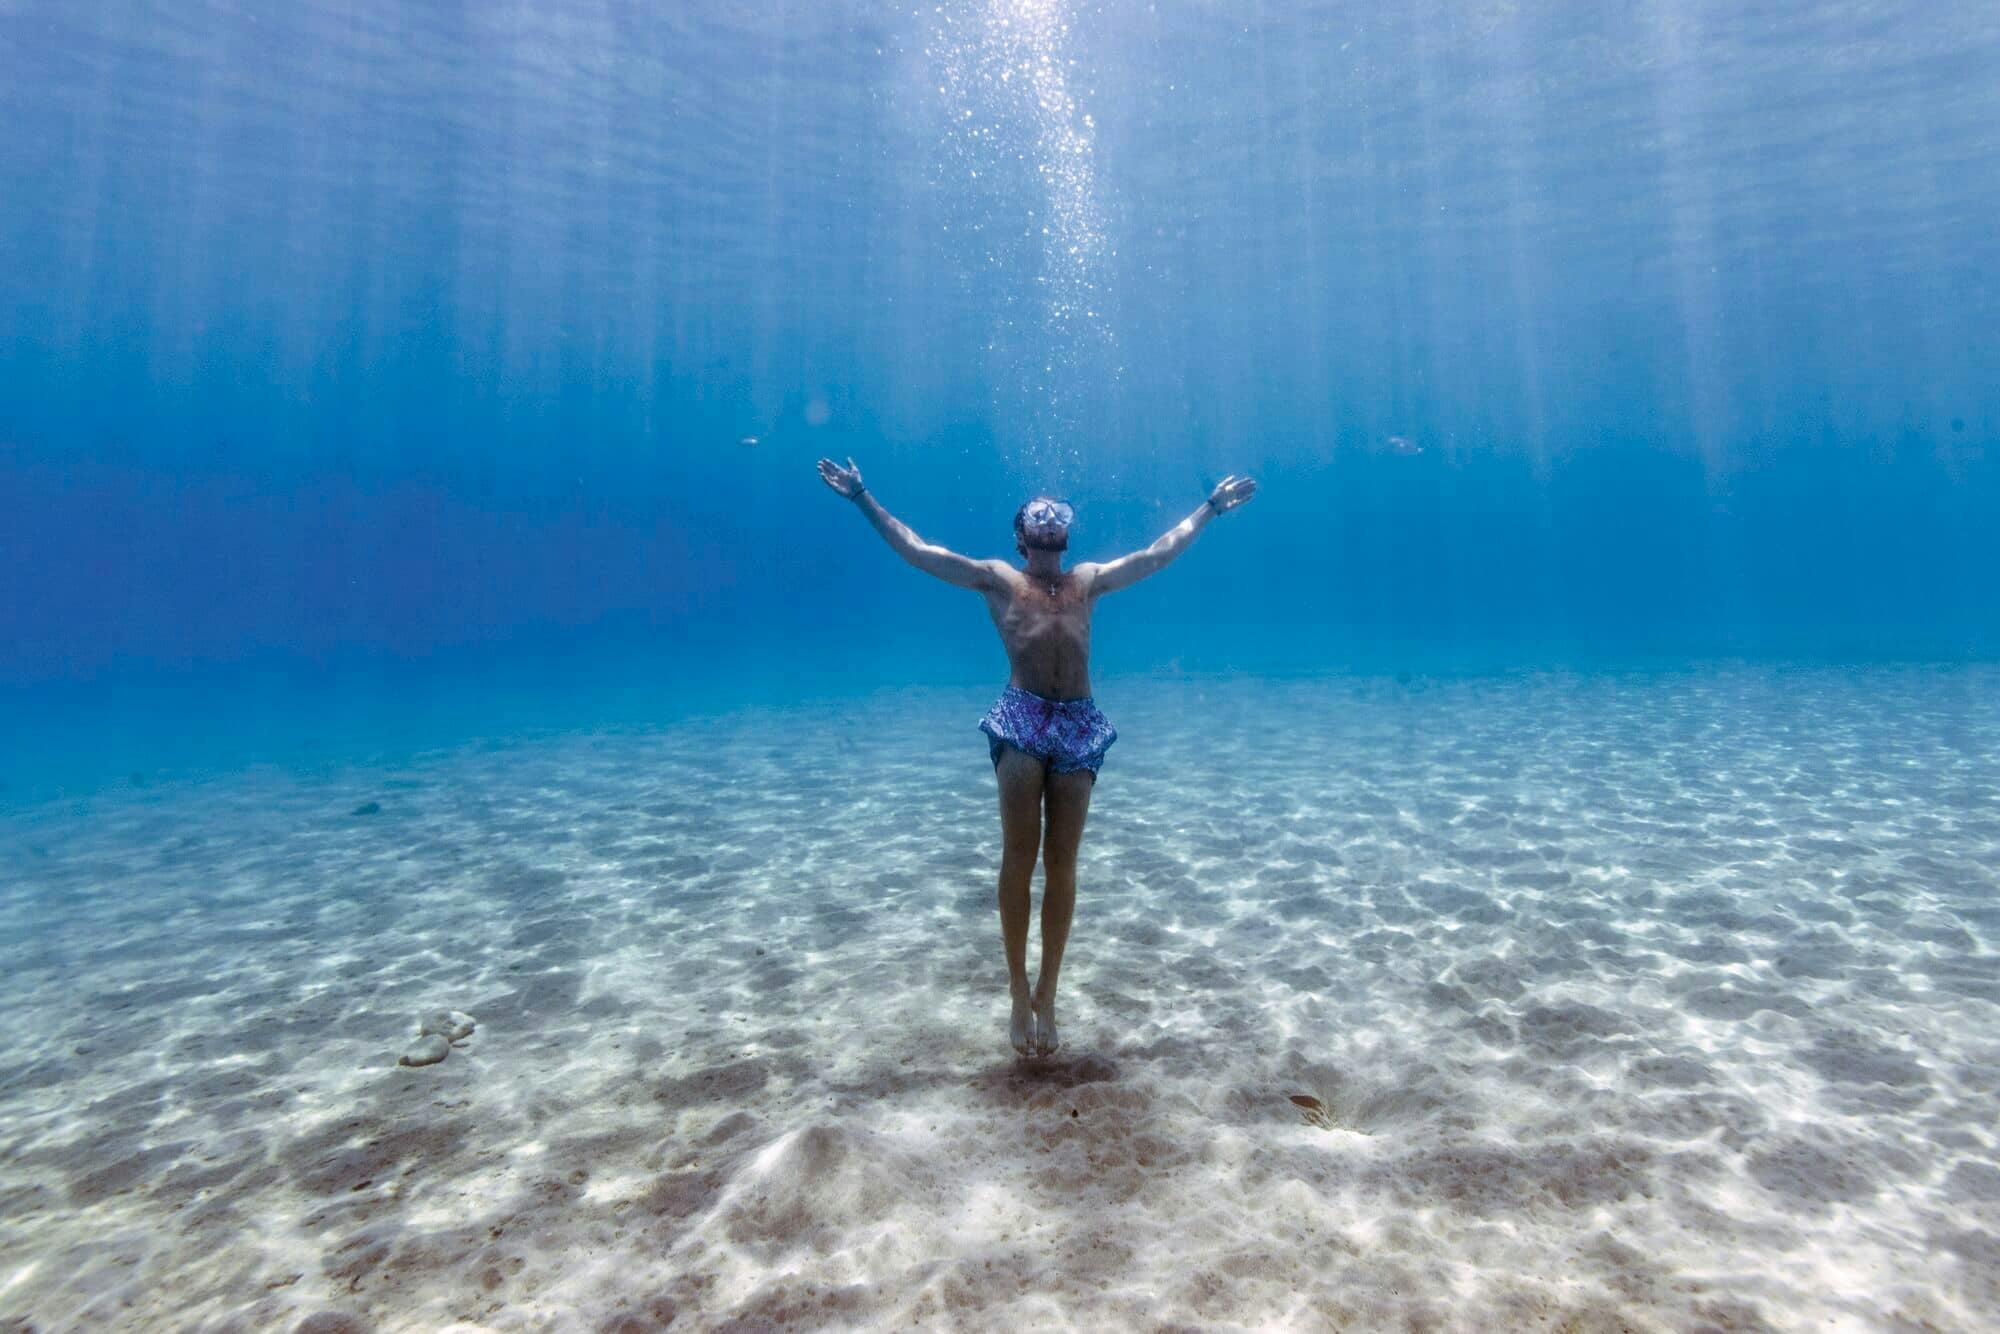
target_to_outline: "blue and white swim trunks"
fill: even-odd
[[[1004,746],[1011,745],[1042,762],[1047,773],[1088,771],[1094,778],[1110,745],[1117,739],[1117,731],[1089,697],[1058,701],[1009,685],[977,726],[988,735],[991,759],[997,769]]]

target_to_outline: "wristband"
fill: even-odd
[[[1219,507],[1215,503],[1212,496],[1205,499],[1204,504],[1210,508],[1218,518],[1221,512]]]
[[[857,502],[863,495],[867,494],[865,486],[857,487],[856,493],[848,497],[850,501]]]

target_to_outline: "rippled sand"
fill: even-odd
[[[1069,1053],[1037,1067],[1012,1054],[993,883],[999,833],[976,693],[914,691],[789,712],[740,712],[649,731],[478,743],[389,769],[239,773],[10,813],[0,830],[0,1328],[559,1329],[891,1324],[933,1327],[2000,1328],[2000,671],[1959,669],[1330,682],[1138,681],[1105,684],[1098,699],[1122,731],[1095,795],[1060,1006]],[[440,1066],[395,1064],[425,1011],[470,1011],[479,1029]],[[1323,1099],[1331,1125],[1306,1124],[1291,1095]]]

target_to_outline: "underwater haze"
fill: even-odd
[[[2000,1329],[2000,8],[1966,1],[1042,0],[463,3],[0,0],[0,1325],[30,1329],[1277,1328]],[[1093,794],[1064,973],[1062,1053],[1024,1062],[1008,1048],[994,772],[976,722],[1009,677],[982,600],[911,569],[814,472],[851,457],[877,500],[931,542],[1013,562],[1015,508],[1038,492],[1073,502],[1077,561],[1143,549],[1235,473],[1259,486],[1161,573],[1102,602],[1091,683],[1118,733]]]

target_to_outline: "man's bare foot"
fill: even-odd
[[[1032,1035],[1034,1054],[1045,1057],[1056,1053],[1061,1045],[1056,1022],[1053,995],[1043,996],[1038,993],[1032,1007],[1034,1022]]]
[[[1033,1055],[1035,1050],[1034,1013],[1027,995],[1025,991],[1014,993],[1010,1025],[1010,1041],[1015,1050],[1022,1055]]]

